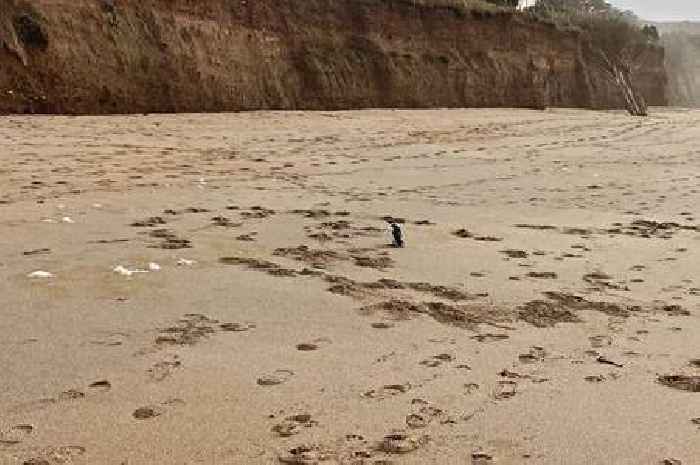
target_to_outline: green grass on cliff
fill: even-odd
[[[476,12],[497,13],[507,11],[513,11],[513,9],[500,6],[486,0],[401,0],[406,3],[428,7],[435,7],[452,8],[464,12]]]
[[[503,7],[499,7],[493,3],[490,3],[484,0],[409,0],[416,4],[431,6],[445,6],[456,7],[470,11],[498,11],[503,10]]]

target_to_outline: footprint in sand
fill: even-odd
[[[300,432],[300,428],[298,424],[294,422],[284,422],[277,424],[272,427],[272,431],[277,434],[281,437],[289,437],[297,434]]]
[[[545,360],[546,352],[544,348],[537,346],[533,346],[528,353],[520,354],[518,358],[520,362],[526,364],[540,362]]]
[[[319,345],[312,343],[301,343],[296,346],[296,349],[300,351],[314,351],[318,349],[319,349]]]
[[[530,272],[526,274],[529,277],[539,279],[556,279],[558,275],[554,272]]]
[[[514,381],[505,380],[507,381],[498,381],[493,393],[493,397],[497,400],[502,400],[511,398],[515,396],[517,392],[517,383]]]
[[[415,451],[428,441],[428,436],[418,437],[403,431],[395,431],[386,435],[378,447],[381,451],[392,454],[403,454]]]
[[[484,333],[486,334],[479,334],[471,337],[471,339],[475,339],[479,342],[488,342],[504,340],[509,338],[509,336],[505,334]]]
[[[43,398],[25,403],[21,408],[22,410],[27,409],[33,410],[34,409],[40,409],[50,405],[56,404],[58,402],[71,402],[86,398],[85,393],[76,389],[70,389],[60,393],[57,397]]]
[[[441,361],[433,359],[427,359],[422,361],[421,360],[420,365],[421,365],[431,368],[437,367],[441,365]]]
[[[263,375],[257,379],[257,384],[261,386],[271,386],[278,385],[288,382],[294,374],[292,370],[279,369],[271,373]]]
[[[136,221],[131,224],[132,227],[153,227],[159,225],[163,225],[167,222],[161,217],[151,217],[144,220]]]
[[[344,464],[347,463],[359,464],[370,463],[363,459],[372,459],[375,448],[371,447],[363,436],[358,434],[347,434],[343,439],[339,456],[339,461]],[[381,459],[370,462],[374,465],[393,465],[393,462]]]
[[[450,362],[454,360],[454,356],[450,354],[442,353],[444,354],[439,354],[431,357],[431,358],[421,361],[420,364],[421,365],[432,368],[432,367],[436,367],[440,366],[444,362]]]
[[[324,338],[320,338],[314,340],[310,342],[297,344],[296,349],[303,352],[313,351],[317,350],[326,344],[330,344],[330,340]]]
[[[110,390],[111,388],[111,383],[107,380],[100,380],[92,383],[88,386],[91,389],[95,391],[105,392]]]
[[[663,385],[675,389],[693,392],[700,392],[700,376],[686,375],[662,375],[657,378],[658,382]]]
[[[34,429],[32,425],[26,424],[19,424],[21,425],[16,425],[5,431],[0,431],[0,446],[12,446],[16,445],[20,443],[30,435],[31,435]]]
[[[517,259],[526,258],[528,257],[528,253],[526,251],[520,250],[510,249],[506,249],[506,250],[499,251],[504,254],[508,257]]]
[[[40,249],[36,249],[28,251],[23,252],[23,255],[27,256],[40,255],[44,255],[49,254],[51,253],[51,249],[47,248],[38,248]]]
[[[26,435],[30,434],[34,431],[34,427],[32,425],[28,424],[19,424],[21,425],[16,425],[12,427],[12,430]]]
[[[598,335],[589,337],[589,340],[591,344],[592,348],[601,348],[606,346],[610,346],[612,343],[612,337],[605,335]]]
[[[222,331],[233,332],[244,332],[256,328],[256,325],[251,323],[223,323],[218,326]]]
[[[475,452],[471,454],[471,461],[472,465],[489,465],[495,462],[493,456],[483,452]]]
[[[154,418],[163,414],[164,413],[164,409],[158,406],[145,406],[137,408],[132,414],[133,417],[138,420],[145,420]]]
[[[272,427],[272,431],[282,437],[287,437],[298,434],[301,430],[302,426],[308,428],[318,425],[317,421],[313,420],[310,414],[304,413],[302,414],[298,414],[286,417],[285,421],[277,424]]]
[[[625,366],[621,364],[613,361],[605,357],[606,356],[599,355],[596,359],[597,362],[603,364],[610,365],[614,366],[618,368],[622,368]]]
[[[290,449],[287,454],[279,457],[280,463],[294,465],[315,465],[328,460],[332,458],[335,454],[329,450],[317,445],[302,445]]]
[[[426,427],[435,420],[439,419],[441,423],[448,421],[446,413],[443,410],[433,406],[421,399],[414,399],[412,402],[413,405],[421,405],[417,411],[406,416],[405,422],[408,427],[414,429],[418,429]]]
[[[72,458],[83,455],[87,449],[81,446],[70,445],[68,446],[50,447],[43,450],[41,452],[38,456],[32,457],[23,461],[21,465],[40,465],[63,464],[67,464],[72,463]]]
[[[407,384],[391,384],[385,385],[377,389],[373,389],[366,392],[362,394],[362,397],[371,398],[384,398],[389,397],[408,392],[411,388],[411,384],[405,383]]]
[[[171,358],[157,362],[150,368],[148,369],[148,373],[151,378],[155,381],[162,381],[172,375],[174,371],[180,368],[182,364],[177,355],[171,356]]]
[[[419,414],[409,414],[406,418],[406,425],[410,428],[414,429],[423,428],[427,427],[430,423],[432,419],[430,417]]]
[[[464,385],[466,393],[469,394],[471,394],[479,390],[480,388],[479,384],[473,383],[468,383]]]
[[[60,401],[65,401],[81,399],[85,397],[85,393],[82,392],[74,389],[70,389],[65,391],[64,391],[59,394],[58,399]]]
[[[128,338],[128,335],[119,333],[115,333],[111,334],[106,334],[104,338],[90,340],[90,344],[101,346],[110,347],[114,347],[123,345],[126,338]]]
[[[394,323],[382,322],[376,322],[371,324],[371,327],[377,329],[388,329],[394,327]]]

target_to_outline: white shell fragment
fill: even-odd
[[[55,277],[55,275],[49,272],[38,270],[40,271],[35,271],[29,274],[28,275],[29,278],[38,279],[46,279]]]
[[[128,276],[129,277],[137,273],[147,273],[147,271],[146,270],[134,269],[132,270],[125,267],[121,265],[117,265],[113,270],[114,272],[124,276]]]

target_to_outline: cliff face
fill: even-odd
[[[131,112],[183,112],[264,109],[341,109],[371,107],[525,107],[562,106],[604,108],[623,106],[619,93],[589,61],[579,36],[513,13],[476,13],[443,6],[421,6],[407,0],[33,0],[0,0],[0,112],[96,113]],[[644,58],[649,62],[636,81],[650,104],[665,105],[665,78],[662,49],[650,49]]]
[[[669,78],[668,93],[669,104],[677,106],[700,107],[700,23],[685,22],[687,23],[667,23],[657,25],[662,34],[662,42],[666,50],[666,67]]]

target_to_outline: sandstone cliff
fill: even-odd
[[[374,107],[522,107],[563,106],[601,108],[619,107],[623,104],[618,92],[592,64],[580,36],[513,12],[488,13],[401,0],[0,0],[0,112],[98,113],[131,112],[187,112],[268,109],[340,109]],[[651,105],[666,104],[662,48],[650,48],[644,59],[648,62],[636,81]]]

